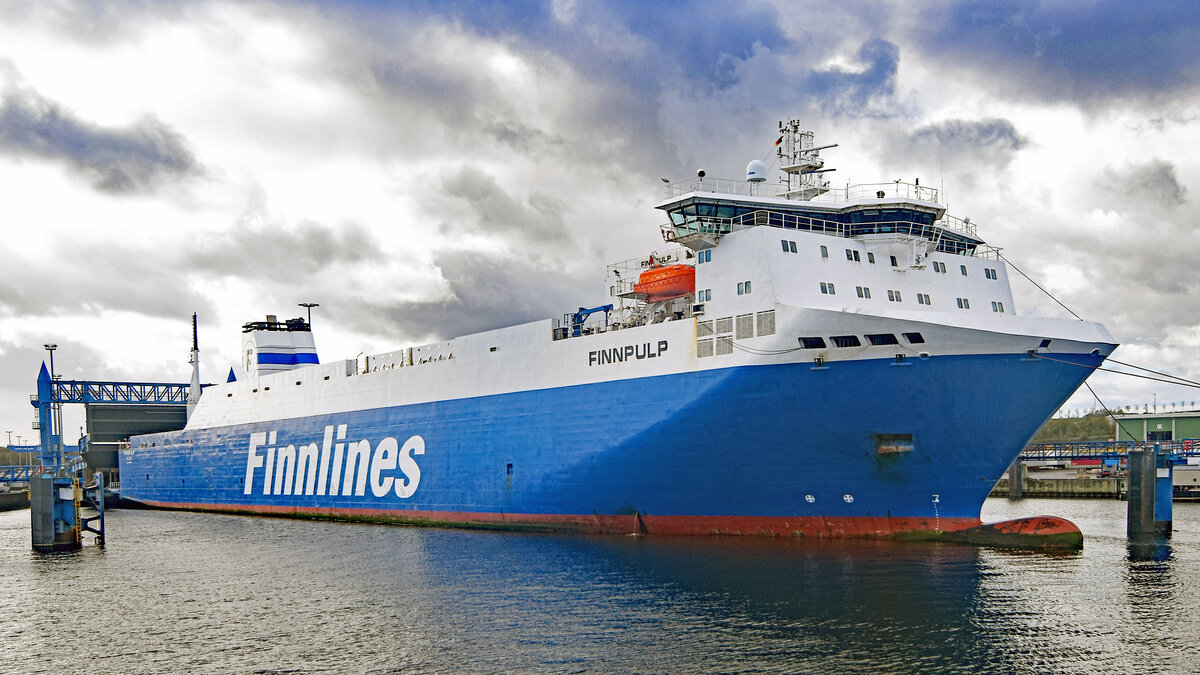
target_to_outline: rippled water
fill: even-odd
[[[493,672],[508,671],[596,672],[1196,672],[1200,664],[1200,505],[1176,504],[1176,533],[1167,546],[1129,547],[1125,539],[1122,501],[988,500],[984,520],[1048,513],[1069,517],[1085,532],[1085,549],[1075,554],[1019,553],[928,543],[782,541],[742,538],[587,537],[462,531],[130,510],[110,512],[108,547],[42,556],[29,550],[29,511],[0,512],[0,672],[319,671]]]

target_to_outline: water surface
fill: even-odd
[[[0,512],[0,671],[29,672],[297,671],[302,672],[962,672],[1194,672],[1200,665],[1200,505],[1176,504],[1176,533],[1168,544],[1130,547],[1124,537],[1125,504],[1116,500],[988,500],[984,520],[1048,513],[1072,518],[1085,532],[1085,549],[1073,554],[1021,553],[945,544],[740,538],[593,537],[443,530],[125,509],[109,513],[107,547],[47,555],[29,550],[29,511]]]

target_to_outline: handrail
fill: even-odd
[[[765,226],[820,232],[846,238],[870,234],[890,234],[920,236],[936,243],[939,252],[965,255],[969,250],[974,258],[999,259],[999,249],[982,243],[971,246],[945,239],[940,235],[948,231],[975,237],[974,226],[963,220],[945,217],[929,225],[907,220],[881,221],[866,223],[845,223],[812,216],[762,209],[729,218],[713,216],[696,216],[681,224],[669,223],[659,228],[666,243],[678,243],[681,238],[693,235],[712,235],[721,236],[752,227]]]
[[[1200,439],[1181,439],[1173,441],[1123,441],[1073,442],[1038,444],[1029,444],[1020,454],[1021,460],[1096,459],[1108,459],[1124,457],[1129,451],[1140,446],[1151,446],[1157,444],[1168,453],[1185,457],[1200,456]]]
[[[938,189],[913,183],[894,181],[885,183],[848,184],[841,188],[832,187],[827,181],[818,188],[824,192],[806,201],[815,201],[836,203],[869,199],[911,199],[938,204]],[[665,187],[668,197],[675,197],[692,192],[705,192],[756,197],[782,197],[788,193],[787,183],[768,185],[764,183],[753,183],[743,180],[694,177],[668,183]]]

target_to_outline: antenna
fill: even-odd
[[[193,344],[192,351],[198,351],[198,341],[197,318],[197,313],[194,312],[192,319]]]
[[[946,200],[944,190],[944,172],[942,150],[942,142],[939,134],[938,138],[939,160],[939,196],[942,204],[946,204]]]

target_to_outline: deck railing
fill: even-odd
[[[999,249],[985,244],[978,244],[969,248],[960,242],[942,239],[941,234],[948,231],[976,237],[975,226],[968,221],[950,217],[945,217],[930,225],[905,220],[864,223],[845,223],[811,216],[768,210],[759,210],[730,218],[724,218],[712,216],[697,216],[682,224],[670,223],[660,227],[665,242],[676,244],[689,235],[712,235],[721,236],[752,227],[765,226],[818,232],[847,238],[864,234],[888,234],[922,236],[938,244],[938,251],[961,255],[970,252],[976,258],[999,259]]]
[[[886,183],[848,184],[842,188],[825,184],[818,189],[826,191],[809,201],[836,203],[869,199],[909,199],[926,202],[938,203],[938,189],[900,181]],[[745,196],[770,197],[783,197],[788,191],[788,186],[784,184],[751,183],[744,180],[693,177],[688,179],[668,183],[666,187],[667,197],[675,197],[692,192],[706,192]]]

